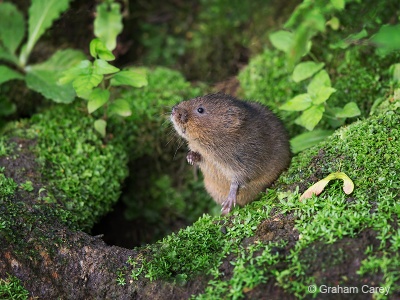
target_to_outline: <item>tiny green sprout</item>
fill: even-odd
[[[117,284],[123,286],[126,284],[125,275],[124,273],[125,269],[126,268],[122,268],[117,271]]]
[[[309,188],[301,195],[300,200],[311,198],[314,193],[317,196],[322,193],[325,187],[329,182],[330,181],[334,179],[342,179],[344,183],[343,186],[343,191],[347,194],[349,194],[353,192],[354,188],[354,184],[353,182],[345,173],[341,172],[336,172],[328,175],[328,176],[321,180],[316,183]]]
[[[34,187],[33,189],[33,185],[31,181],[27,180],[25,183],[21,183],[20,186],[20,188],[28,192],[29,192],[33,191]]]

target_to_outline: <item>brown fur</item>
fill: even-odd
[[[231,96],[219,93],[195,98],[191,100],[181,102],[173,108],[171,118],[178,133],[186,140],[191,151],[199,154],[195,162],[200,168],[204,176],[204,181],[206,189],[216,202],[220,204],[226,200],[232,182],[240,183],[237,195],[237,203],[242,206],[252,201],[262,191],[273,183],[284,169],[289,166],[291,158],[288,136],[281,121],[267,108],[258,103],[238,100]],[[199,113],[198,108],[202,108],[204,113]]]

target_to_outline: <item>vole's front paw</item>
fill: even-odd
[[[190,150],[187,154],[186,158],[188,163],[192,165],[193,165],[201,161],[201,155],[197,152],[191,151]]]

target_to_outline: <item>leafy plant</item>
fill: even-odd
[[[26,191],[30,192],[34,190],[33,183],[31,181],[27,180],[26,182],[20,184],[20,188]]]
[[[19,299],[24,300],[29,298],[29,294],[27,290],[22,286],[21,282],[17,277],[7,274],[7,278],[2,279],[1,277],[0,280],[0,299],[15,299],[15,300]]]
[[[325,62],[306,61],[298,63],[301,58],[308,54],[316,60],[310,51],[312,47],[312,39],[318,32],[324,32],[327,26],[329,26],[336,31],[339,27],[340,23],[338,18],[334,16],[328,21],[326,17],[344,9],[347,0],[333,0],[329,1],[304,1],[295,10],[285,25],[285,29],[290,29],[293,31],[282,30],[275,32],[270,35],[270,41],[276,48],[286,53],[288,60],[287,64],[289,69],[293,69],[292,78],[294,82],[299,82],[311,78],[310,82],[307,86],[307,93],[300,94],[289,100],[279,108],[282,110],[303,112],[294,122],[312,132],[311,134],[307,132],[295,137],[291,142],[293,152],[297,153],[317,143],[326,138],[332,131],[313,130],[324,116],[329,124],[334,128],[338,127],[344,123],[345,119],[357,116],[361,114],[360,110],[355,102],[349,102],[343,107],[332,107],[327,102],[332,94],[337,91],[332,86],[328,72],[324,70]]]
[[[343,108],[334,107],[330,107],[327,102],[328,98],[337,90],[331,87],[331,81],[327,72],[324,70],[318,71],[324,66],[323,62],[318,64],[314,62],[309,61],[298,64],[295,68],[293,74],[293,81],[298,82],[307,78],[311,77],[314,73],[318,72],[311,80],[307,87],[307,93],[298,95],[288,101],[279,108],[283,110],[294,111],[302,111],[300,117],[296,119],[296,123],[306,128],[307,130],[312,131],[322,118],[324,114],[326,115],[331,122],[332,126],[337,127],[342,124],[346,118],[357,116],[361,113],[356,103],[352,102],[347,103]]]
[[[94,125],[95,129],[104,137],[106,133],[107,117],[114,115],[125,117],[132,115],[129,103],[124,99],[116,97],[116,95],[114,87],[124,86],[141,87],[147,85],[147,80],[145,72],[141,69],[121,70],[107,62],[114,60],[115,57],[112,52],[116,46],[116,38],[122,30],[122,16],[120,12],[120,4],[110,1],[106,1],[97,7],[97,15],[94,25],[94,32],[97,37],[90,42],[90,54],[95,61],[83,60],[75,66],[64,72],[62,78],[58,81],[62,84],[66,84],[71,82],[77,96],[88,101],[87,106],[89,114],[91,114],[103,106],[104,112],[102,117],[95,120]]]
[[[4,61],[0,66],[0,84],[4,83],[11,80],[24,80],[29,89],[33,90],[42,94],[43,96],[56,102],[68,103],[73,101],[75,97],[74,91],[71,85],[59,85],[58,82],[62,71],[74,65],[84,58],[84,54],[80,51],[69,49],[60,50],[55,53],[46,61],[37,64],[29,65],[29,58],[38,40],[52,24],[64,11],[68,9],[70,0],[32,0],[29,10],[27,37],[25,43],[22,43],[26,34],[26,25],[23,15],[14,4],[7,2],[0,3],[0,61]],[[5,105],[9,114],[16,110],[14,106],[6,101],[1,101],[2,105]]]

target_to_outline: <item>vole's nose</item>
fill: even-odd
[[[186,123],[188,120],[188,115],[186,111],[186,110],[178,108],[176,104],[172,109],[171,116],[175,117],[181,121],[181,123]]]

